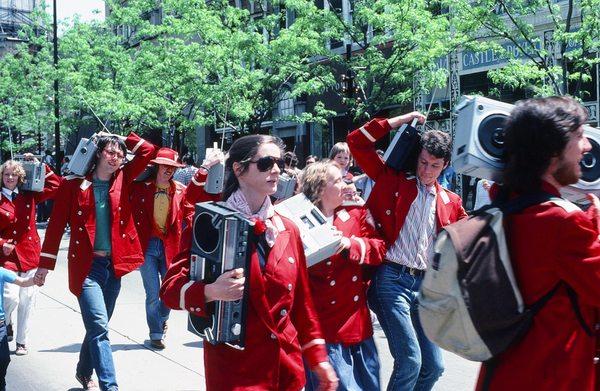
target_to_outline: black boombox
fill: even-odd
[[[195,213],[193,221],[193,233],[192,248],[190,260],[190,280],[212,283],[222,274],[227,271],[238,268],[244,268],[245,285],[242,299],[234,301],[214,301],[214,314],[209,318],[189,314],[188,329],[212,344],[224,343],[239,349],[243,349],[245,345],[245,324],[248,302],[248,296],[250,256],[249,245],[254,238],[253,222],[245,218],[237,211],[230,208],[223,202],[203,202],[195,205]]]
[[[385,153],[383,159],[388,166],[398,171],[410,171],[414,169],[414,163],[417,157],[416,154],[418,150],[418,144],[420,140],[420,135],[416,127],[415,128],[417,120],[413,120],[412,124],[403,124],[396,133]]]

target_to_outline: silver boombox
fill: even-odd
[[[204,189],[206,193],[213,194],[218,194],[222,193],[223,189],[224,181],[224,166],[222,163],[218,163],[210,167],[206,180],[205,187]]]
[[[42,192],[44,188],[45,180],[45,166],[42,162],[22,161],[21,163],[25,171],[25,180],[21,187],[22,190],[37,192]]]
[[[83,176],[87,175],[93,161],[97,148],[96,142],[97,138],[96,133],[89,138],[82,138],[74,152],[72,157],[67,167],[68,172],[76,175]]]
[[[277,185],[277,190],[272,196],[279,200],[284,200],[293,196],[294,195],[297,183],[297,179],[285,173],[281,173],[279,177]]]
[[[308,268],[330,257],[336,253],[341,241],[341,237],[335,234],[335,230],[333,226],[327,222],[326,218],[321,212],[305,195],[301,193],[275,205],[275,210],[281,215],[290,219],[296,224],[300,231],[302,241],[304,246],[307,264]]]

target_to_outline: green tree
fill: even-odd
[[[600,46],[600,0],[564,0],[558,1],[538,0],[449,0],[443,3],[450,8],[453,15],[451,25],[465,50],[481,51],[490,50],[507,61],[506,65],[489,72],[489,76],[493,82],[515,89],[528,89],[535,95],[570,94],[584,100],[589,96],[584,84],[591,82],[591,72],[599,61],[597,54]],[[544,39],[544,31],[552,31],[552,40]],[[549,23],[542,32],[536,29],[536,25],[542,25]],[[508,44],[517,50],[508,50]]]

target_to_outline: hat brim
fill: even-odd
[[[150,163],[154,164],[158,164],[176,167],[177,167],[181,168],[186,166],[173,160],[164,158],[157,158],[150,161]]]

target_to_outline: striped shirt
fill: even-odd
[[[397,239],[389,248],[386,254],[386,260],[413,268],[423,270],[427,268],[428,260],[433,251],[433,247],[434,241],[437,235],[435,227],[436,199],[436,189],[434,185],[428,189],[417,180],[417,185],[418,193],[410,208]]]

